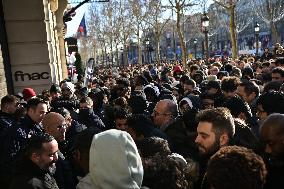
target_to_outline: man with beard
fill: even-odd
[[[84,124],[87,128],[91,128],[95,127],[96,129],[105,130],[105,126],[101,119],[94,113],[93,108],[93,102],[91,98],[89,97],[85,97],[80,100],[80,106],[78,119],[79,123]]]
[[[275,113],[270,115],[269,115],[260,128],[260,138],[264,145],[265,145],[265,149],[266,155],[264,159],[266,160],[266,164],[268,172],[264,189],[284,188],[283,176],[284,174],[284,114]]]
[[[235,127],[233,118],[228,109],[224,108],[214,108],[212,109],[207,109],[202,111],[198,113],[196,118],[198,123],[197,132],[197,136],[195,140],[198,147],[200,157],[199,161],[200,167],[200,175],[199,179],[196,184],[195,188],[208,188],[208,184],[206,181],[205,173],[207,168],[207,163],[210,157],[222,147],[224,146],[228,146],[234,135],[235,131]]]
[[[55,163],[58,158],[58,145],[56,140],[50,134],[43,134],[35,135],[28,139],[27,146],[24,157],[18,162],[16,168],[15,175],[10,186],[10,189],[16,189],[20,188],[27,189],[58,189],[55,179],[52,177],[52,173],[55,169]]]

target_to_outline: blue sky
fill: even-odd
[[[76,10],[76,14],[72,19],[72,20],[66,23],[67,25],[67,30],[66,37],[70,37],[76,34],[78,28],[82,18],[84,14],[85,13],[89,10],[88,9],[89,4],[87,3],[83,5]],[[164,13],[165,18],[169,18],[171,14],[171,10],[169,10]],[[198,6],[197,5],[194,11],[196,11],[197,12],[202,10],[202,7]],[[166,5],[167,3],[168,5],[167,0],[162,0],[162,3]],[[210,5],[213,1],[214,0],[208,0],[208,3],[206,4]],[[72,4],[70,5],[74,6],[77,4]],[[191,12],[192,14],[192,11]]]

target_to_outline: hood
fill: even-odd
[[[90,150],[90,162],[89,166],[91,179],[94,185],[94,188],[117,189],[124,189],[126,188],[137,189],[141,187],[143,176],[143,168],[141,159],[137,149],[136,145],[131,137],[127,132],[112,129],[95,135],[92,142]]]
[[[193,104],[191,100],[192,99],[187,98],[189,97],[185,97],[180,101],[179,105],[180,105],[182,101],[186,101],[190,108],[192,109],[193,108]]]

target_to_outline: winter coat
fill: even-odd
[[[79,123],[84,124],[87,128],[94,127],[95,127],[101,130],[105,130],[105,126],[103,122],[93,111],[89,111],[88,113],[86,112],[85,111],[83,115],[82,112],[79,112],[78,121]]]
[[[16,122],[15,118],[11,115],[7,113],[0,111],[0,136],[2,136],[2,132],[3,133],[5,132],[15,124],[16,124]]]
[[[23,153],[26,146],[27,139],[31,136],[35,134],[41,133],[43,132],[41,126],[33,121],[29,116],[27,116],[21,120],[20,123],[14,126],[8,130],[5,141],[3,141],[3,150],[1,154],[0,164],[1,168],[0,176],[0,180],[4,179],[7,183],[11,179],[12,173],[12,169],[14,165],[15,160],[19,158],[22,153]]]
[[[55,180],[50,173],[41,169],[29,159],[22,159],[17,166],[15,171],[15,175],[13,179],[9,189],[58,189],[58,187]]]

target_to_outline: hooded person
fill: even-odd
[[[112,129],[95,135],[92,141],[90,149],[90,163],[89,161],[90,177],[93,185],[93,189],[127,189],[125,188],[139,189],[141,186],[143,178],[143,173],[144,173],[141,159],[134,141],[131,137],[127,132]]]

